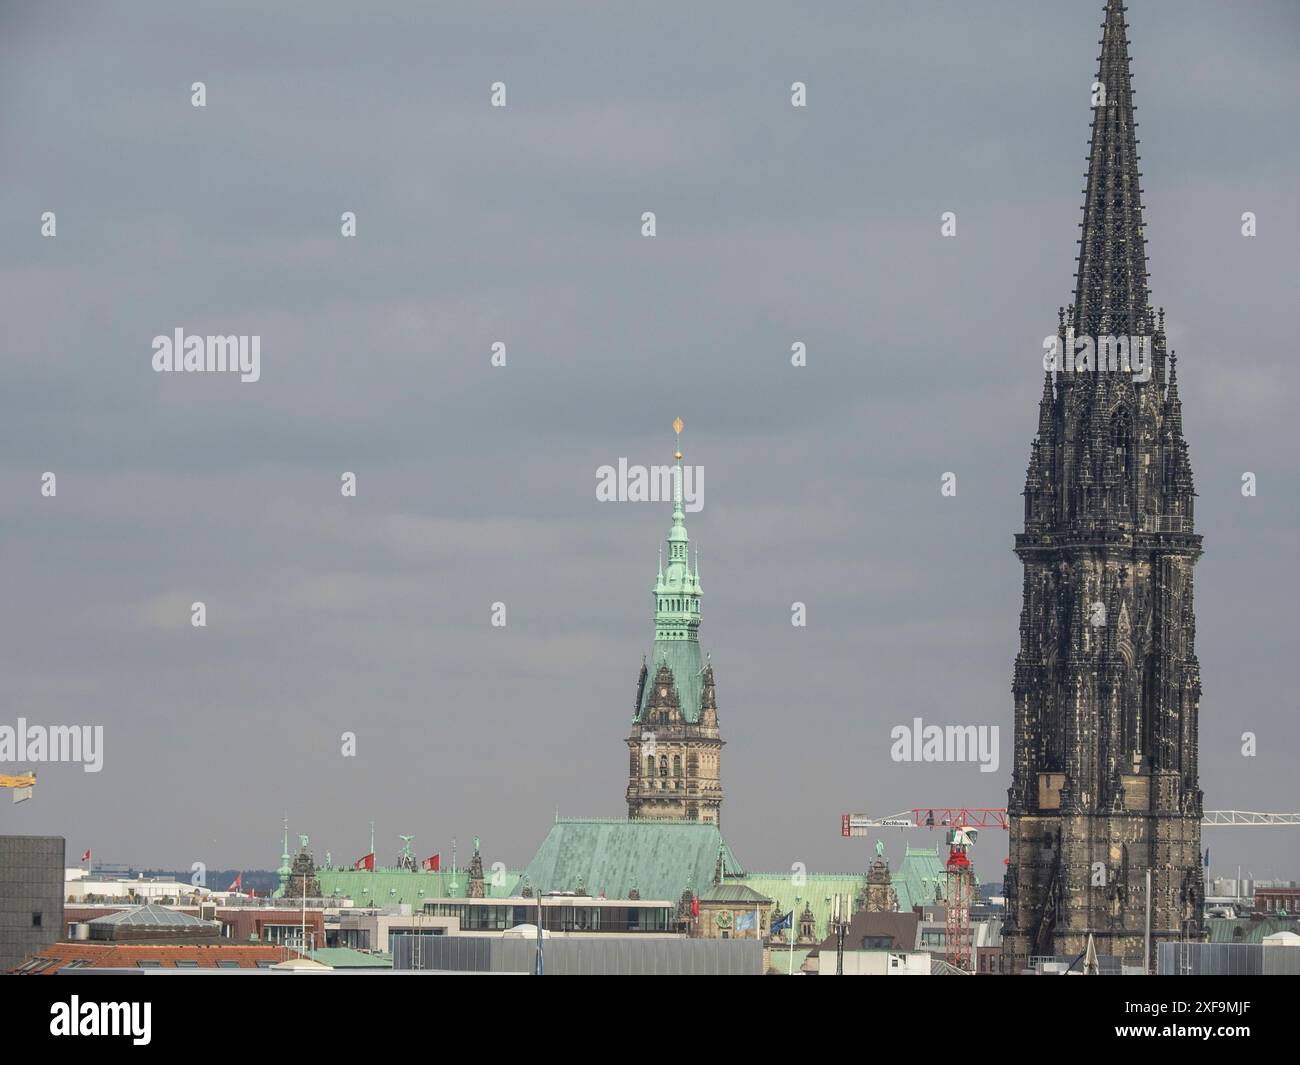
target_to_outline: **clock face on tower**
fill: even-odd
[[[662,687],[659,690],[659,694],[661,698],[666,697],[667,695],[667,689]]]

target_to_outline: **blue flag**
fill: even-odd
[[[735,927],[737,931],[749,930],[755,927],[756,914],[751,911],[741,914],[736,918]]]
[[[1205,851],[1204,860],[1204,865],[1207,869],[1210,864],[1210,851],[1208,846]]]
[[[791,911],[773,921],[771,925],[771,933],[774,935],[779,932],[792,926],[793,908]]]

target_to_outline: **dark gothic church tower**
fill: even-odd
[[[1103,28],[1074,304],[1058,314],[1059,354],[1079,361],[1059,364],[1046,375],[1024,492],[1025,526],[1014,547],[1024,567],[1019,653],[1014,668],[1014,769],[1009,795],[1010,837],[1004,953],[1007,972],[1020,972],[1034,955],[1082,955],[1092,933],[1098,952],[1142,963],[1150,872],[1151,965],[1159,942],[1202,938],[1201,794],[1197,766],[1200,677],[1194,646],[1193,567],[1202,550],[1193,528],[1194,489],[1182,427],[1175,354],[1166,348],[1162,311],[1154,313],[1149,301],[1133,102],[1123,3],[1108,0]],[[1132,356],[1144,339],[1150,346],[1147,381]],[[1123,359],[1107,337],[1128,337],[1130,366]]]

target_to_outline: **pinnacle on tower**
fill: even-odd
[[[1123,2],[1107,0],[1098,72],[1093,93],[1094,104],[1091,142],[1078,265],[1073,324],[1077,335],[1140,335],[1146,323],[1148,291],[1136,128]]]

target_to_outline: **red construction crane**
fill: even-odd
[[[978,829],[956,826],[947,831],[949,854],[946,864],[946,939],[948,963],[965,972],[973,972],[971,932],[971,910],[973,899],[975,873],[968,853],[978,839]]]
[[[970,853],[978,837],[978,828],[1009,828],[1006,808],[918,807],[886,818],[872,819],[862,815],[842,815],[841,830],[844,837],[865,836],[871,828],[888,827],[913,828],[945,828],[949,852],[945,865],[946,881],[946,959],[949,964],[965,972],[973,972],[971,911],[975,890],[975,872]]]
[[[870,819],[867,815],[843,814],[840,822],[843,837],[857,837],[869,835],[869,829],[881,827],[920,828],[953,827],[996,828],[1007,829],[1009,825],[1006,808],[935,808],[916,808],[898,813],[885,818]]]

